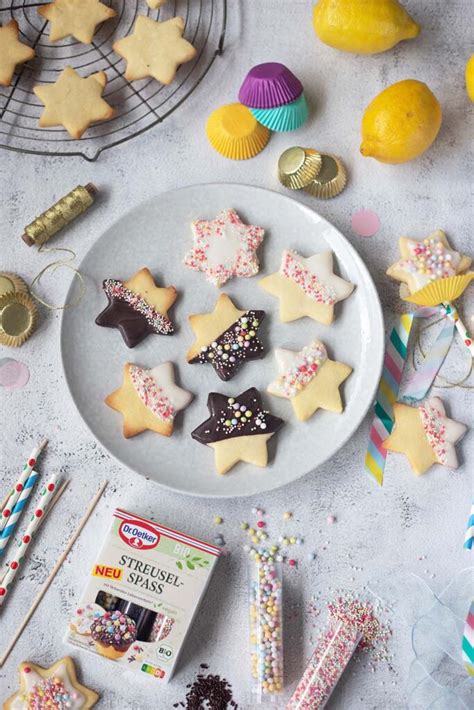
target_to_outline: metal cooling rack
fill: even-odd
[[[0,1],[0,24],[4,24],[13,18],[18,22],[21,40],[34,47],[36,55],[33,60],[19,67],[10,87],[0,87],[0,147],[18,152],[44,155],[79,156],[94,162],[104,150],[120,145],[152,128],[180,107],[206,76],[216,57],[223,53],[227,14],[227,0],[171,0],[159,10],[150,10],[145,0],[101,0],[117,10],[117,15],[100,26],[91,45],[82,44],[71,38],[51,44],[48,39],[48,24],[37,12],[38,7],[47,3],[22,0]],[[155,19],[165,20],[180,15],[185,21],[184,37],[193,44],[197,51],[196,59],[181,66],[173,83],[166,87],[151,78],[131,83],[124,78],[125,61],[112,50],[113,41],[131,33],[137,14],[145,14]],[[89,128],[80,141],[72,139],[63,128],[39,128],[38,122],[43,106],[33,92],[34,85],[53,83],[66,65],[71,65],[82,77],[98,71],[106,71],[108,81],[103,96],[117,111],[113,119]]]

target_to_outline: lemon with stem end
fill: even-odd
[[[360,151],[364,157],[372,157],[383,163],[398,164],[412,160],[424,153],[432,145],[438,134],[442,119],[442,112],[440,104],[427,85],[422,82],[410,79],[398,82],[385,89],[366,108],[362,121],[362,140]]]

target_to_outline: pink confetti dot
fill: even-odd
[[[0,365],[0,385],[10,390],[15,389],[19,389],[25,386],[29,380],[30,374],[28,367],[23,363],[9,358],[7,361],[3,361]]]
[[[334,524],[336,521],[336,517],[332,514],[327,516],[327,524],[330,525]]]
[[[365,237],[370,237],[375,235],[381,226],[380,219],[376,213],[368,209],[363,209],[353,213],[351,223],[352,229],[358,236]]]

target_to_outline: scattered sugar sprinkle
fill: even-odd
[[[202,710],[202,708],[208,708],[208,710],[226,710],[231,707],[237,709],[238,705],[233,698],[232,686],[226,679],[216,675],[208,674],[206,675],[202,672],[197,675],[196,679],[193,683],[186,686],[188,690],[185,701],[176,702],[173,706],[175,708],[186,708],[186,710]],[[201,664],[200,668],[203,672],[209,669],[208,664]]]

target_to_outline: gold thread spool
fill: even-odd
[[[30,224],[25,229],[22,239],[29,246],[36,245],[40,247],[48,241],[52,237],[85,211],[93,204],[97,189],[91,182],[84,186],[78,186],[62,198],[47,210],[40,215]]]

